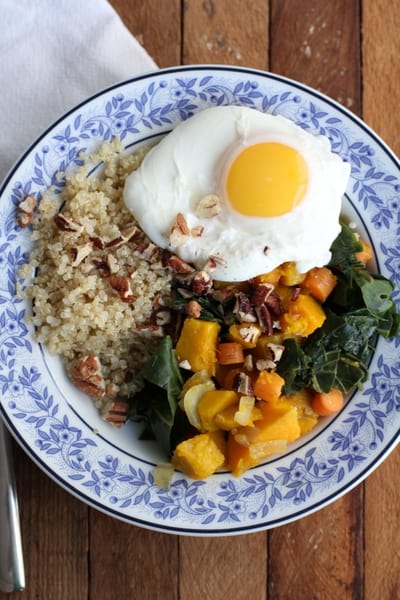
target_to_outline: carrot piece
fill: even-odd
[[[324,393],[316,392],[313,397],[311,401],[311,406],[314,412],[321,416],[329,416],[339,411],[343,407],[344,403],[344,397],[342,392],[338,389],[333,388],[330,392]]]
[[[260,372],[254,384],[253,388],[255,396],[260,398],[265,401],[273,401],[278,399],[281,394],[282,388],[284,384],[284,380],[277,372],[260,371]]]
[[[373,256],[373,251],[371,246],[364,240],[361,239],[359,240],[362,246],[362,250],[360,252],[356,253],[356,257],[358,261],[366,265],[372,258]]]
[[[217,346],[217,354],[219,365],[239,364],[244,362],[243,348],[241,344],[237,342],[225,342],[227,343],[222,343]]]
[[[303,285],[311,294],[314,298],[322,302],[324,302],[333,290],[337,282],[337,278],[328,267],[317,267],[312,269],[308,272],[304,281]]]

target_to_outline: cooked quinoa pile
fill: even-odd
[[[35,278],[24,294],[33,302],[33,320],[37,341],[44,344],[49,351],[62,357],[67,373],[75,383],[77,366],[86,356],[95,357],[102,381],[101,394],[88,388],[89,394],[96,398],[99,408],[104,410],[111,399],[125,397],[138,390],[142,384],[137,373],[141,366],[150,356],[159,342],[153,316],[169,299],[171,276],[162,265],[160,251],[139,229],[123,201],[123,187],[126,176],[140,165],[146,151],[126,156],[119,140],[104,144],[95,155],[84,157],[84,165],[68,176],[61,197],[48,190],[39,204],[32,223],[34,246],[25,274],[35,269]],[[103,165],[90,174],[91,168],[99,163]]]

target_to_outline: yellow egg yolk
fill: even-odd
[[[246,148],[235,157],[228,171],[226,182],[226,189],[229,201],[233,209],[245,216],[262,217],[276,217],[290,212],[303,200],[308,184],[308,169],[305,160],[297,150],[289,146],[275,142],[264,142],[255,144]]]

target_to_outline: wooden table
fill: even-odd
[[[228,598],[234,600],[335,600],[339,599],[394,600],[400,598],[399,451],[395,451],[365,482],[326,508],[297,522],[266,532],[226,538],[201,538],[181,537],[152,532],[117,521],[83,504],[56,485],[16,447],[16,455],[27,577],[27,591],[7,597],[37,600],[129,600],[196,600]],[[268,70],[291,77],[310,85],[338,100],[364,119],[399,153],[400,5],[395,0],[155,0],[111,0],[126,25],[139,39],[161,67],[195,63],[234,64]]]

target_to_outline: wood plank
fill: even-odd
[[[180,566],[179,589],[181,600],[219,600],[228,597],[238,600],[265,599],[266,590],[267,538],[265,532],[246,536],[236,536],[225,538],[180,538]],[[223,0],[213,1],[185,0],[184,8],[183,64],[207,63],[243,65],[256,68],[266,69],[268,65],[268,1],[253,0],[249,8],[240,0]]]
[[[121,17],[124,23],[153,58],[160,68],[179,65],[181,61],[181,0],[110,0],[110,2]]]
[[[124,523],[93,510],[91,514],[90,561],[91,582],[90,589],[90,598],[105,600],[136,598],[143,600],[153,600],[157,598],[168,600],[178,600],[178,537],[143,529]]]
[[[384,0],[364,0],[363,5],[363,117],[398,155],[400,154],[400,114],[398,109],[400,68],[399,58],[400,52],[400,15],[396,3],[391,3]],[[398,566],[400,559],[400,532],[397,519],[400,494],[398,483],[398,475],[400,468],[400,453],[398,449],[365,481],[365,600],[387,600],[400,597],[400,575]]]
[[[264,0],[254,0],[250,3],[245,3],[241,0],[207,0],[203,2],[196,0],[184,0],[184,9],[183,64],[197,64],[195,63],[234,65],[266,69],[268,65],[268,2]]]
[[[271,41],[271,67],[274,72],[297,79],[334,98],[354,112],[359,113],[360,109],[361,74],[360,67],[360,14],[358,0],[337,0],[330,2],[323,0],[272,0],[271,18],[273,25]]]
[[[181,600],[223,600],[228,597],[237,600],[264,600],[266,596],[266,535],[262,533],[243,536],[234,536],[226,538],[181,538],[180,547],[180,580],[179,591]]]
[[[68,585],[69,597],[79,600],[86,600],[88,596],[88,570],[87,566],[88,544],[88,507],[65,491],[34,465],[21,449],[14,444],[14,458],[17,478],[26,575],[26,591],[19,593],[4,595],[0,593],[0,599],[36,600],[40,598],[49,598],[56,600],[65,600],[65,585]]]
[[[269,593],[274,600],[287,599],[322,598],[326,600],[341,598],[359,598],[362,590],[362,556],[363,536],[362,529],[363,487],[359,486],[354,490],[328,507],[304,519],[271,531],[269,537]],[[301,16],[297,0],[273,0],[271,8],[271,69],[286,76],[291,77],[312,86],[342,102],[356,112],[360,113],[360,58],[359,54],[360,18],[358,2],[351,0],[338,0],[333,3],[320,0],[308,0],[301,3]]]

